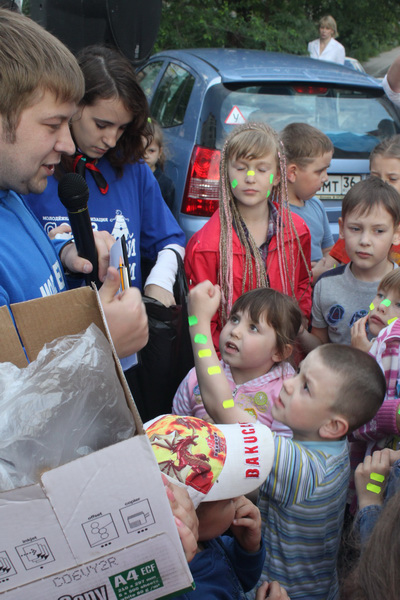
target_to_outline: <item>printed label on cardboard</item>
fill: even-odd
[[[192,588],[192,578],[185,557],[176,552],[169,536],[162,534],[153,539],[144,541],[102,558],[53,575],[19,588],[7,591],[5,600],[81,600],[128,600],[132,599],[155,600],[181,593]]]
[[[105,585],[77,594],[79,595],[74,595],[76,596],[66,595],[61,596],[58,600],[109,600],[109,595],[108,597],[107,589]]]
[[[117,600],[130,600],[144,594],[155,590],[163,586],[162,580],[155,561],[152,560],[113,576],[109,579],[115,593]]]

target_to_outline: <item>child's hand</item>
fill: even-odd
[[[355,471],[355,483],[357,494],[359,507],[360,509],[370,505],[383,505],[383,493],[385,488],[386,480],[389,474],[391,466],[395,460],[393,460],[393,454],[400,455],[400,453],[392,451],[389,449],[384,449],[381,451],[376,451],[370,456],[366,456],[363,462],[358,465]]]
[[[197,551],[198,531],[199,523],[193,503],[185,489],[174,484],[161,474],[171,508],[187,561],[190,562],[194,557]]]
[[[188,300],[189,314],[197,317],[198,321],[202,319],[210,321],[213,316],[219,307],[221,298],[221,293],[218,285],[213,285],[210,281],[206,280],[193,287],[189,294]]]
[[[315,261],[311,262],[313,281],[312,285],[314,286],[315,284],[318,280],[321,275],[331,267],[327,266],[326,265],[326,257],[324,257],[318,261]]]
[[[260,512],[257,506],[247,498],[244,496],[240,496],[235,500],[236,508],[235,517],[230,528],[232,533],[244,550],[250,553],[255,553],[260,549],[261,537],[261,519]]]
[[[308,319],[304,316],[306,315],[302,314],[302,319],[300,327],[298,332],[298,336],[301,336],[304,332],[304,331],[308,332],[308,324],[309,326]]]
[[[355,322],[351,328],[351,346],[359,349],[363,351],[368,352],[372,346],[372,342],[368,340],[366,329],[366,325],[368,320],[368,314]]]
[[[267,599],[272,600],[291,600],[287,593],[285,589],[276,581],[270,583],[265,581],[258,589],[254,600],[263,600]]]

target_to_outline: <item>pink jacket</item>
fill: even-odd
[[[400,404],[399,392],[397,388],[397,383],[400,379],[400,321],[399,319],[381,331],[375,340],[369,353],[374,357],[380,366],[385,376],[387,389],[384,401],[381,407],[373,419],[352,434],[353,439],[377,442],[386,437],[399,434],[396,422],[396,418]]]

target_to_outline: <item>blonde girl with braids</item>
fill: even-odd
[[[305,317],[309,319],[311,307],[310,234],[304,220],[290,212],[287,196],[285,157],[277,133],[265,123],[251,122],[235,128],[226,141],[222,151],[220,167],[220,206],[204,227],[191,237],[187,245],[185,259],[185,268],[190,288],[207,279],[221,287],[222,296],[220,311],[214,315],[211,325],[214,345],[218,349],[219,336],[236,299],[248,290],[263,287],[269,287],[289,295],[296,299]]]

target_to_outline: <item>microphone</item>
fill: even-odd
[[[87,286],[93,281],[99,289],[103,283],[98,279],[98,260],[91,221],[87,205],[89,197],[89,189],[85,179],[77,173],[67,173],[60,181],[58,187],[58,194],[61,202],[67,210],[69,219],[77,250],[79,256],[89,260],[93,266],[93,271],[85,277]]]

